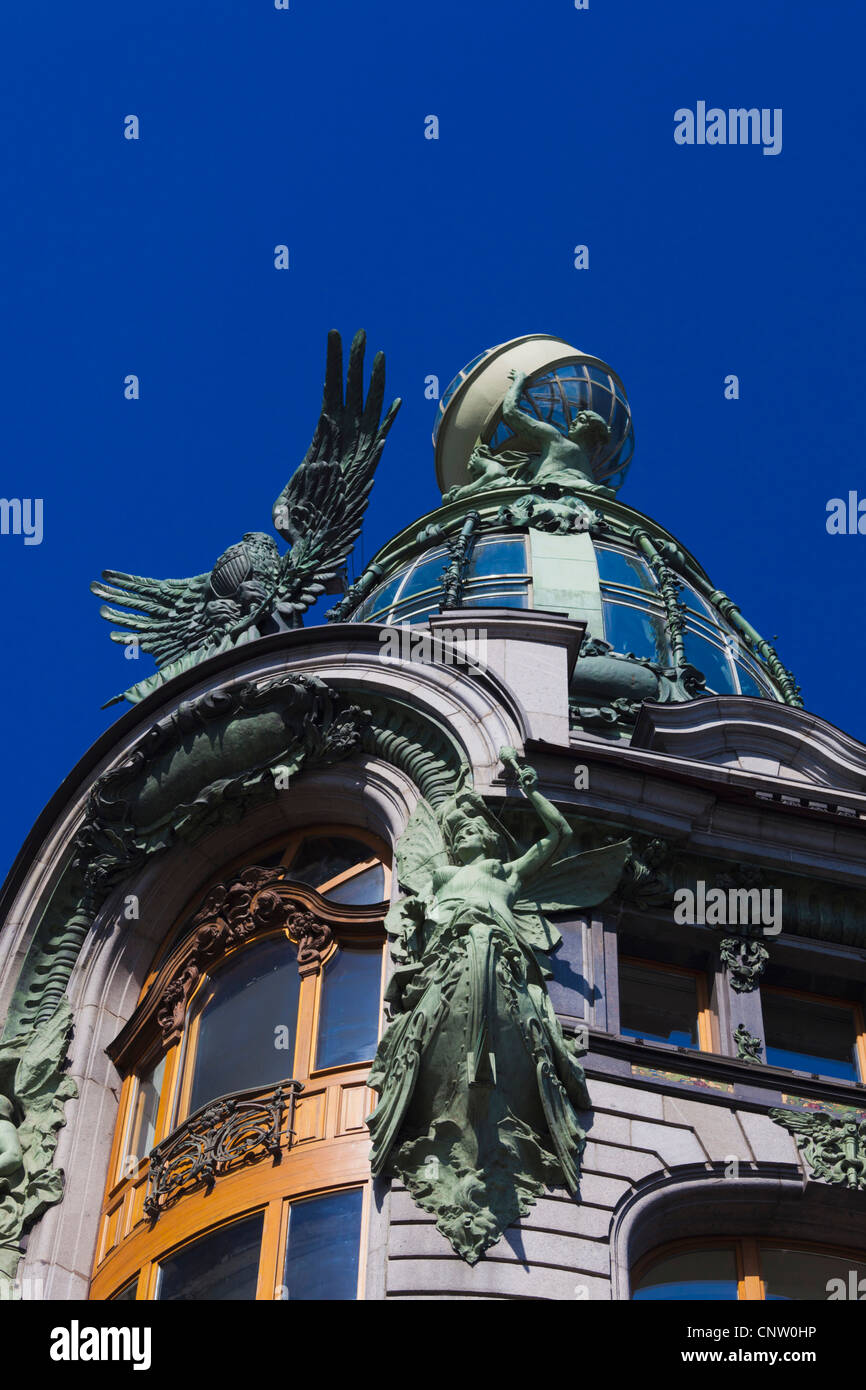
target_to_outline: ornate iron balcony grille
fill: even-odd
[[[202,1183],[210,1190],[218,1176],[245,1163],[253,1162],[269,1153],[277,1164],[283,1149],[290,1149],[294,1136],[295,1101],[304,1086],[296,1080],[284,1080],[268,1090],[254,1088],[214,1099],[195,1111],[170,1135],[154,1147],[149,1156],[148,1191],[143,1205],[146,1215],[155,1221],[166,1205],[182,1192]]]

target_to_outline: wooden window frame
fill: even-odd
[[[368,1239],[371,1202],[371,1181],[358,1180],[345,1183],[312,1193],[302,1193],[279,1196],[233,1213],[228,1217],[169,1240],[157,1255],[143,1263],[137,1274],[125,1278],[111,1294],[106,1295],[107,1302],[136,1279],[136,1301],[156,1301],[161,1266],[182,1250],[218,1231],[261,1213],[263,1218],[256,1284],[255,1301],[283,1301],[276,1296],[282,1288],[291,1209],[294,1204],[334,1195],[340,1192],[358,1190],[362,1191],[362,1206],[359,1227],[359,1250],[356,1301],[363,1300],[365,1287],[365,1263],[362,1257]]]
[[[859,1074],[856,1079],[861,1084],[866,1082],[866,1026],[862,1004],[858,1000],[844,999],[789,987],[762,983],[760,985],[760,994],[771,993],[830,1006],[839,1009],[851,1010],[854,1033],[854,1044],[853,1055],[855,1067]],[[827,1075],[820,1072],[816,1075]],[[837,1080],[840,1078],[827,1078]]]
[[[382,921],[386,904],[344,905],[323,900],[309,905],[330,924],[334,938],[327,950],[301,968],[294,1055],[287,1055],[286,1073],[304,1084],[299,1106],[308,1107],[297,1137],[279,1166],[267,1159],[219,1176],[212,1192],[196,1187],[180,1195],[151,1223],[142,1211],[147,1185],[147,1155],[140,1155],[134,1173],[126,1164],[142,1074],[165,1060],[153,1141],[156,1146],[186,1120],[202,1002],[220,972],[241,952],[282,936],[294,946],[292,931],[285,925],[257,932],[210,961],[184,1003],[184,1027],[166,1043],[148,1042],[135,1061],[135,1038],[153,1039],[154,1024],[135,1024],[119,1052],[119,1064],[125,1070],[108,1168],[90,1297],[107,1301],[137,1278],[136,1300],[152,1300],[159,1263],[182,1246],[260,1209],[265,1211],[256,1299],[273,1300],[282,1279],[282,1238],[288,1223],[288,1205],[350,1188],[363,1189],[358,1298],[363,1297],[364,1250],[369,1226],[369,1137],[363,1119],[375,1102],[366,1082],[372,1059],[324,1068],[315,1067],[325,969],[343,946],[380,953],[378,1036],[382,1034],[387,941]],[[390,892],[390,873],[385,849],[374,835],[351,827],[311,825],[273,842],[290,856],[306,838],[344,835],[370,844],[372,856],[325,882],[324,888],[351,877],[382,861]],[[173,953],[183,962],[187,938],[177,932],[208,891],[205,887],[177,918],[144,984],[137,1009],[152,1020],[158,990],[171,978]],[[322,896],[318,888],[298,883],[299,902]],[[239,861],[235,871],[269,852],[265,844]],[[225,882],[233,870],[226,865],[213,881]]]
[[[714,1053],[717,1049],[717,1019],[710,1002],[709,984],[707,972],[699,969],[666,962],[660,962],[633,955],[618,955],[617,985],[621,1001],[621,991],[619,966],[627,964],[634,965],[664,973],[691,976],[696,982],[696,990],[698,1006],[697,1021],[698,1047],[686,1050]],[[620,1035],[630,1041],[627,1034],[622,1033],[622,1015],[620,1006]],[[658,1044],[667,1047],[677,1046],[672,1044]],[[652,1040],[645,1040],[648,1045],[653,1045]]]

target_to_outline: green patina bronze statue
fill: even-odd
[[[365,333],[357,333],[351,346],[344,396],[342,347],[339,332],[328,334],[326,374],[320,417],[305,457],[272,507],[273,525],[290,547],[281,557],[275,541],[264,532],[250,532],[224,552],[211,571],[185,579],[154,579],[108,570],[90,586],[95,595],[110,601],[99,609],[102,617],[121,626],[110,638],[126,646],[126,655],[138,656],[139,649],[154,656],[160,670],[106,703],[125,698],[135,704],[168,679],[200,661],[273,632],[301,625],[303,613],[337,581],[359,535],[375,472],[401,401],[395,400],[382,421],[385,380],[384,354],[375,354],[366,401],[364,394]]]
[[[506,451],[496,454],[478,439],[466,466],[470,481],[463,485],[455,485],[443,494],[443,503],[447,504],[486,491],[526,481],[526,468],[531,459],[527,454]]]
[[[518,766],[513,749],[503,749],[499,757],[516,771],[519,786],[542,822],[543,834],[533,846],[522,849],[470,785],[470,768],[463,767],[453,794],[435,813],[426,801],[419,802],[396,852],[400,882],[409,895],[393,905],[385,921],[395,968],[387,993],[394,1017],[379,1046],[369,1081],[380,1100],[370,1120],[373,1173],[396,1172],[462,1258],[473,1264],[530,1206],[545,1186],[565,1185],[576,1196],[584,1134],[577,1115],[591,1105],[574,1043],[565,1038],[547,993],[548,954],[562,939],[544,912],[583,909],[602,902],[615,888],[630,850],[628,841],[560,859],[572,833],[562,814],[538,791],[535,770]]]
[[[520,409],[519,401],[526,379],[524,372],[512,371],[510,375],[512,383],[503,401],[502,418],[517,436],[536,447],[539,456],[530,480],[535,485],[556,485],[566,488],[578,486],[582,489],[611,497],[615,495],[611,489],[595,482],[592,473],[593,463],[611,439],[608,425],[600,415],[588,409],[580,410],[576,415],[566,436],[554,425]]]

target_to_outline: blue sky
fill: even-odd
[[[152,0],[146,5],[48,3],[7,8],[2,20],[4,426],[2,496],[45,499],[42,545],[0,535],[6,790],[0,824],[0,865],[6,868],[49,795],[122,707],[99,709],[131,676],[87,586],[104,566],[160,577],[198,574],[246,530],[269,529],[271,504],[305,451],[318,412],[327,329],[367,328],[370,348],[387,351],[389,394],[404,397],[368,512],[363,555],[437,502],[430,439],[436,405],[424,398],[424,377],[436,372],[442,383],[486,346],[530,331],[557,334],[610,362],[624,380],[633,408],[638,448],[621,498],[663,523],[687,544],[798,676],[808,708],[865,741],[861,603],[866,537],[826,534],[827,499],[866,487],[860,454],[863,420],[864,163],[859,14],[854,5],[738,0],[715,6],[644,0],[594,0],[581,12],[568,0],[441,0],[433,5],[381,0],[293,0],[287,13],[265,0]],[[676,145],[673,112],[697,104],[783,109],[783,150]],[[274,270],[275,244],[290,246],[291,270]],[[590,246],[590,270],[573,269],[575,244]],[[139,115],[140,140],[123,139],[124,116]],[[126,374],[140,376],[140,400],[123,399]],[[726,374],[740,376],[740,400],[723,399]],[[439,116],[440,140],[424,140],[426,115]]]

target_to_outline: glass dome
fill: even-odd
[[[460,595],[460,606],[469,609],[480,607],[540,608],[564,613],[587,624],[586,638],[602,640],[616,653],[670,669],[674,661],[665,602],[656,577],[646,560],[626,543],[592,539],[587,535],[559,538],[575,555],[568,561],[564,551],[550,552],[542,533],[499,530],[478,539],[468,557]],[[679,580],[679,602],[683,616],[684,658],[703,674],[708,692],[779,699],[768,673],[718,611],[689,584]],[[433,542],[390,571],[364,599],[352,615],[352,621],[383,624],[422,624],[448,605],[443,578],[452,558],[447,546]]]
[[[615,653],[650,660],[668,668],[673,660],[664,607],[655,576],[645,560],[632,551],[599,542],[594,547],[598,570],[602,632],[588,628],[587,637],[598,637],[609,643]],[[686,659],[703,674],[708,692],[716,694],[742,694],[767,698],[777,698],[766,675],[722,616],[686,582],[679,580],[679,602],[684,611],[683,643]]]

